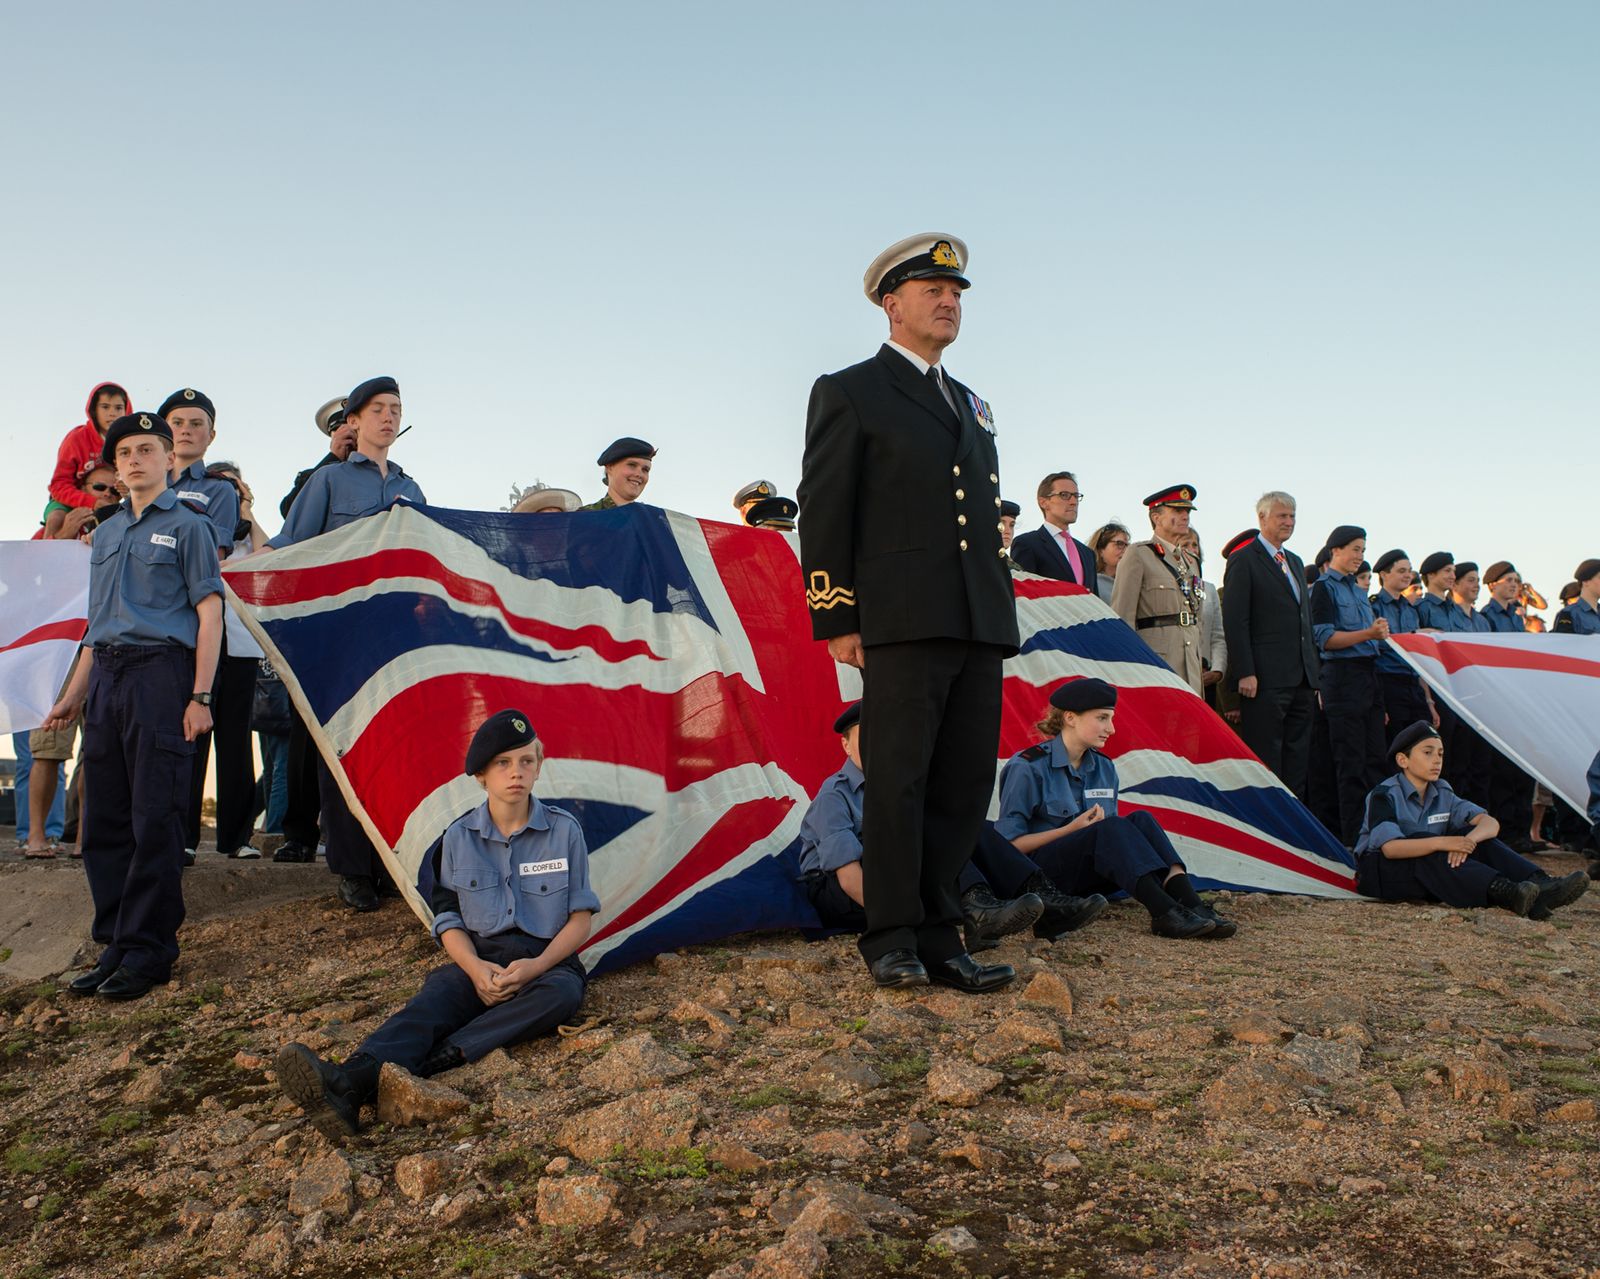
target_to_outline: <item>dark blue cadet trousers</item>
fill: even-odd
[[[1393,765],[1387,754],[1387,744],[1403,729],[1418,721],[1431,724],[1432,720],[1420,678],[1413,674],[1395,673],[1379,669],[1377,674],[1383,710],[1387,720],[1384,737],[1385,749],[1383,763],[1386,768]]]
[[[1136,812],[1127,817],[1113,816],[1036,848],[1031,859],[1063,893],[1075,896],[1122,891],[1132,894],[1134,884],[1145,875],[1155,873],[1164,880],[1170,868],[1183,865],[1169,838],[1148,813]]]
[[[94,908],[91,936],[104,947],[97,966],[108,973],[121,965],[153,981],[167,981],[178,952],[176,936],[185,914],[181,888],[185,825],[196,745],[184,739],[183,718],[193,687],[195,652],[179,645],[97,647],[93,651],[84,722],[85,805],[82,819],[84,864]]]
[[[327,765],[319,756],[316,764],[321,804],[321,832],[326,844],[326,862],[329,872],[342,876],[373,879],[380,887],[388,878],[388,873],[380,855],[358,818],[352,813],[338,784]]]
[[[1497,839],[1483,840],[1474,854],[1452,870],[1446,853],[1439,852],[1416,858],[1390,859],[1377,850],[1363,853],[1358,860],[1357,889],[1365,895],[1391,901],[1436,901],[1454,907],[1487,907],[1489,884],[1499,876],[1518,883],[1540,876],[1542,869]]]
[[[1353,846],[1359,837],[1368,793],[1385,777],[1384,761],[1386,749],[1383,701],[1373,658],[1328,658],[1321,666],[1321,694],[1327,721],[1332,768],[1337,797],[1337,830],[1344,845]]]
[[[576,956],[570,956],[501,1004],[484,1005],[468,975],[454,962],[431,972],[416,995],[355,1050],[380,1062],[391,1062],[412,1071],[443,1041],[459,1048],[469,1063],[499,1048],[547,1033],[569,1019],[581,1007],[586,987],[586,972]],[[514,932],[488,937],[469,934],[480,958],[503,965],[542,954],[548,940]]]

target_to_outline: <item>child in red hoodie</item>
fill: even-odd
[[[50,499],[67,507],[94,507],[100,503],[95,494],[81,487],[82,478],[101,460],[105,428],[122,416],[133,411],[130,397],[121,385],[104,381],[93,388],[85,407],[86,421],[68,432],[60,445],[55,468],[49,486]]]

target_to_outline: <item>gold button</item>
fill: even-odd
[[[989,477],[990,482],[997,484],[998,482],[998,477],[996,473],[991,473]]]
[[[999,509],[1002,505],[1002,500],[997,496],[994,500],[995,507]]]
[[[1007,550],[1003,547],[998,550],[999,557],[1003,559],[1007,557]]]
[[[997,531],[1004,532],[1004,523],[997,523],[996,525]]]
[[[959,542],[960,549],[964,552],[968,549],[968,542],[964,539]]]
[[[955,492],[955,496],[957,500],[964,500],[964,489],[958,488]]]
[[[958,464],[953,467],[953,475],[959,477],[962,472]]]
[[[958,524],[964,526],[967,521],[965,514],[960,514],[958,517]]]

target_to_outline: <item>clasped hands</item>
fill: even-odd
[[[485,1005],[494,1006],[511,998],[527,985],[542,975],[544,970],[535,958],[523,958],[505,966],[481,959],[468,970],[478,997]]]

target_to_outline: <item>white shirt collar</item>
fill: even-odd
[[[930,365],[923,357],[890,339],[886,344],[913,364],[920,374],[925,377],[930,367],[940,368],[940,378],[944,377],[941,365]]]

